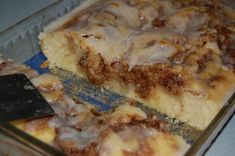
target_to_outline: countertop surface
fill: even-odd
[[[15,25],[16,23],[32,14],[38,11],[44,7],[56,1],[57,0],[0,0],[0,20],[1,18],[0,27],[0,32],[6,29]],[[233,116],[229,122],[223,130],[218,136],[216,140],[213,143],[205,155],[208,156],[235,156],[235,115],[233,115]]]

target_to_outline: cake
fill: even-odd
[[[187,1],[179,0],[175,1],[153,0],[89,0],[84,2],[71,12],[48,25],[39,36],[41,48],[49,61],[49,68],[57,67],[71,72],[81,77],[88,79],[92,84],[102,86],[115,92],[138,101],[151,108],[155,109],[172,118],[175,118],[201,130],[205,129],[220,110],[228,99],[234,93],[235,87],[235,77],[234,73],[235,65],[234,55],[235,31],[234,23],[235,17],[235,11],[230,7],[219,1]]]

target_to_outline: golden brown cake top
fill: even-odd
[[[108,64],[117,61],[124,61],[128,63],[130,69],[137,65],[152,65],[158,63],[171,63],[180,64],[188,54],[197,50],[198,48],[205,47],[213,51],[222,54],[222,48],[224,41],[228,42],[224,48],[231,48],[234,36],[234,12],[232,9],[218,1],[191,1],[186,2],[178,0],[179,1],[131,0],[121,0],[117,1],[113,0],[103,1],[102,0],[97,2],[73,16],[59,27],[59,30],[73,31],[78,37],[82,39],[86,48],[100,54]],[[226,60],[222,57],[226,65],[232,62]]]
[[[209,97],[218,102],[221,102],[221,96],[217,99],[213,99],[218,96],[212,90],[217,89],[227,91],[234,87],[229,88],[229,84],[234,82],[235,56],[234,58],[235,28],[234,24],[235,18],[235,13],[231,6],[226,5],[221,1],[189,1],[179,0],[175,1],[155,0],[102,0],[94,2],[90,5],[88,0],[83,9],[76,10],[69,15],[67,19],[62,19],[60,25],[54,26],[54,30],[46,31],[45,35],[41,35],[41,39],[49,34],[63,32],[67,38],[71,49],[80,48],[83,55],[78,63],[86,72],[88,79],[95,84],[101,84],[111,79],[117,79],[123,83],[127,84],[131,84],[135,86],[135,91],[143,98],[151,97],[151,90],[157,86],[161,87],[165,90],[176,95],[180,95],[184,92],[188,92]],[[216,97],[211,97],[210,92],[212,93]],[[223,82],[225,87],[221,87]]]

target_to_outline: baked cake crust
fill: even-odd
[[[157,110],[171,117],[186,122],[190,125],[201,129],[205,129],[234,91],[235,89],[235,77],[234,73],[235,69],[234,58],[235,29],[234,25],[235,15],[234,10],[219,1],[183,1],[125,0],[113,1],[115,0],[101,1],[87,1],[66,16],[59,19],[46,28],[44,32],[39,36],[42,49],[49,61],[51,68],[56,67],[61,68],[88,79],[95,85],[101,85],[118,93],[137,100],[148,106]]]

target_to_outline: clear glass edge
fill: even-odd
[[[195,155],[199,156],[205,154],[205,153],[211,145],[211,142],[216,138],[220,131],[222,131],[227,122],[229,122],[229,119],[234,115],[235,111],[235,93],[233,93],[233,94],[209,125],[203,132],[197,140],[186,153],[187,156]],[[8,123],[7,123],[0,125],[0,132],[6,133],[10,137],[15,140],[22,143],[31,148],[37,152],[41,153],[44,155],[63,156],[64,154],[52,146],[41,141],[20,130]],[[44,12],[49,9],[53,9],[53,7],[54,7],[63,0],[59,0],[54,3],[50,5],[27,17],[13,26],[6,30],[0,33],[0,38],[8,33],[20,25],[26,23],[32,18],[36,16],[38,16]]]
[[[224,128],[234,114],[235,112],[235,93],[233,93],[231,97],[229,99],[225,104],[223,108],[220,110],[216,116],[209,125],[203,132],[192,146],[187,152],[186,155],[189,156],[197,156],[204,155],[209,148],[212,144],[213,140],[215,140],[218,135]]]
[[[20,130],[12,125],[8,123],[3,123],[5,124],[0,125],[0,132],[7,135],[10,138],[22,144],[43,156],[64,156],[64,154],[60,151],[56,149],[52,146],[41,141],[28,134],[23,131]]]

